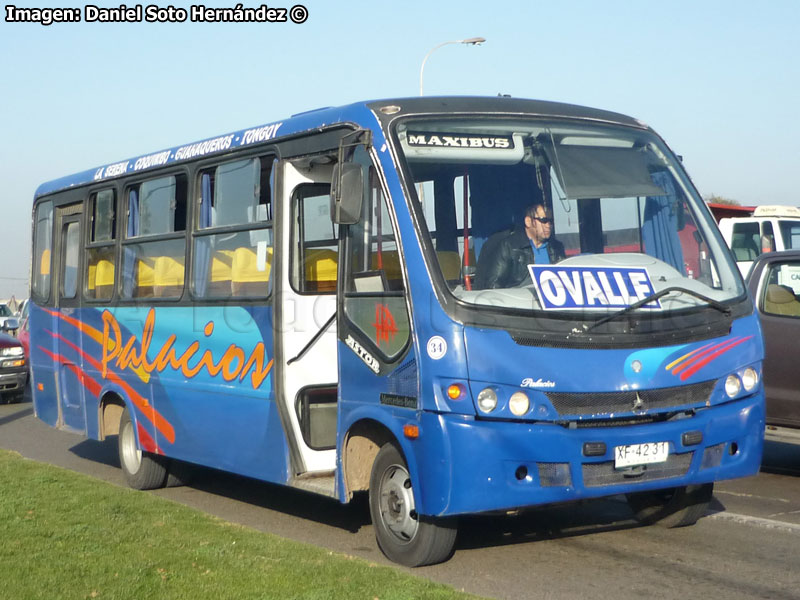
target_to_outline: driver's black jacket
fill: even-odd
[[[530,240],[523,229],[518,228],[513,230],[500,232],[493,235],[487,240],[481,249],[476,269],[475,289],[503,288],[516,287],[532,282],[527,266],[535,263],[534,254]],[[551,265],[566,258],[563,244],[552,236],[547,240],[547,249]]]

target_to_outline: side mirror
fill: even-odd
[[[353,163],[344,163],[334,166],[331,193],[331,217],[334,223],[345,225],[355,224],[360,220],[363,195],[363,173],[361,165]]]

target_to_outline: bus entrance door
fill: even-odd
[[[338,387],[336,309],[337,257],[338,244],[336,229],[330,217],[329,204],[329,169],[307,168],[304,162],[283,162],[283,194],[278,212],[281,251],[277,256],[281,262],[277,286],[276,309],[283,360],[276,361],[279,400],[293,453],[294,485],[330,495],[334,495],[334,481]]]
[[[82,245],[81,226],[83,203],[77,203],[57,208],[56,233],[56,247],[58,252],[56,266],[56,285],[55,289],[56,307],[62,318],[53,319],[54,335],[54,350],[59,413],[58,418],[58,427],[81,433],[86,433],[85,405],[83,395],[85,391],[85,377],[81,368],[82,338],[80,330],[68,323],[68,319],[76,318],[80,307],[80,250]]]

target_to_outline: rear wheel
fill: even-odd
[[[130,487],[141,490],[152,489],[163,487],[167,477],[167,471],[165,465],[166,461],[155,455],[140,450],[137,444],[134,426],[127,406],[121,415],[118,442],[119,459],[125,479]]]
[[[457,527],[455,519],[422,519],[416,512],[412,484],[406,463],[398,449],[392,443],[387,443],[380,450],[373,465],[370,481],[369,496],[370,511],[378,545],[386,556],[394,562],[413,567],[441,562],[450,556],[455,542]]]
[[[694,485],[647,492],[640,492],[627,494],[627,500],[637,520],[645,524],[656,524],[666,527],[679,527],[692,525],[705,514],[713,495],[713,482],[708,484]]]

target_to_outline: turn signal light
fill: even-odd
[[[403,432],[406,438],[411,439],[417,439],[419,436],[419,426],[411,424],[406,424],[403,428]]]
[[[449,399],[453,400],[457,400],[461,398],[464,394],[464,387],[460,384],[451,384],[447,389],[447,395]]]

